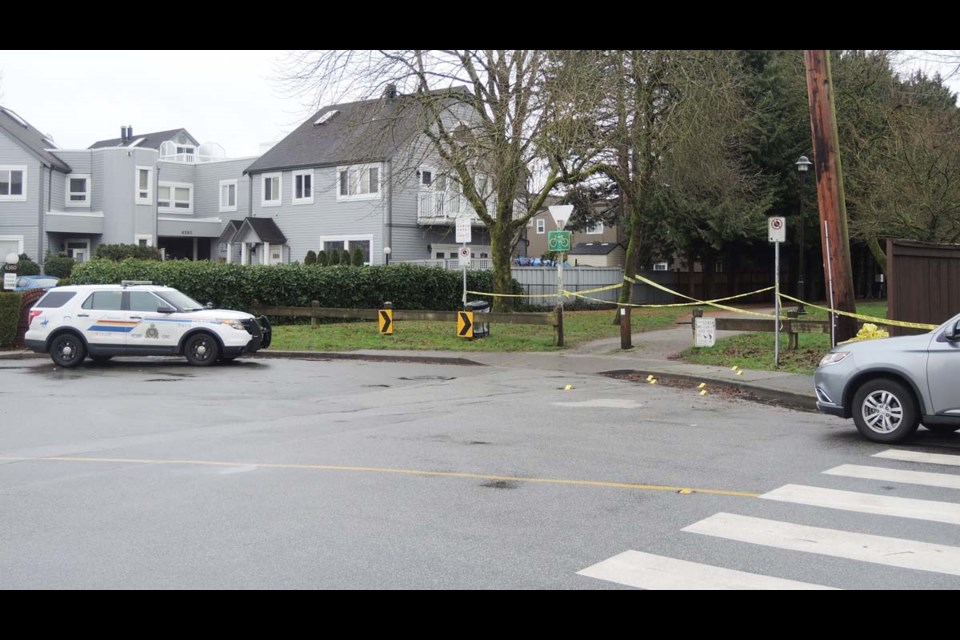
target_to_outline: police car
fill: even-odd
[[[27,347],[38,353],[49,353],[54,363],[65,368],[79,366],[87,356],[98,363],[122,355],[183,355],[191,365],[206,366],[219,361],[228,361],[270,345],[271,329],[266,317],[257,318],[244,312],[206,308],[176,289],[144,283],[125,282],[120,285],[80,285],[51,288],[30,310],[30,325],[25,337]]]

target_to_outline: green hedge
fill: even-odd
[[[19,293],[0,292],[0,348],[9,348],[13,347],[17,334],[20,309],[23,295]]]
[[[98,259],[105,259],[119,261],[130,258],[144,260],[161,260],[161,255],[158,248],[149,246],[143,246],[135,244],[99,244],[94,255]]]
[[[133,260],[118,261],[94,260],[74,267],[71,277],[71,284],[119,283],[123,280],[146,280],[176,288],[203,304],[211,301],[216,307],[249,310],[255,299],[267,306],[309,306],[312,300],[319,300],[321,307],[376,308],[387,300],[399,309],[452,310],[460,308],[462,295],[462,272],[445,270],[441,268],[402,264],[386,266],[353,267],[344,265],[323,269],[305,265],[249,266],[180,260],[161,262]],[[493,280],[491,271],[468,271],[468,290],[492,292]],[[514,281],[514,293],[522,293],[520,285]],[[491,299],[471,294],[470,299]]]
[[[62,279],[69,278],[75,263],[74,259],[61,255],[48,255],[44,265],[44,270],[46,274],[57,277]]]

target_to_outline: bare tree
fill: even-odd
[[[424,152],[436,157],[489,231],[496,293],[511,292],[511,251],[521,231],[543,205],[548,194],[560,183],[576,181],[591,157],[572,153],[588,122],[578,117],[578,104],[594,95],[596,86],[572,81],[579,76],[570,67],[553,64],[547,52],[538,50],[383,50],[375,51],[316,51],[299,54],[287,62],[287,85],[306,94],[334,100],[346,97],[367,99],[395,89],[405,97],[409,109],[417,109]],[[509,308],[509,299],[497,298],[495,308]]]

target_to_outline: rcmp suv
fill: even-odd
[[[38,353],[49,353],[54,363],[65,368],[79,366],[87,356],[98,363],[122,355],[183,355],[191,365],[204,366],[220,361],[228,361],[270,345],[271,329],[266,317],[257,318],[247,313],[229,310],[207,309],[176,289],[143,283],[118,285],[82,285],[51,288],[31,309],[29,328],[24,338],[27,347]]]

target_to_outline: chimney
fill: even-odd
[[[132,126],[128,124],[126,131],[127,140],[132,142],[133,133]]]
[[[384,98],[388,100],[394,100],[397,96],[397,88],[396,84],[391,83],[386,85],[383,95]]]
[[[121,126],[121,134],[120,138],[121,144],[123,144],[127,141],[126,134],[126,128],[123,126]]]

